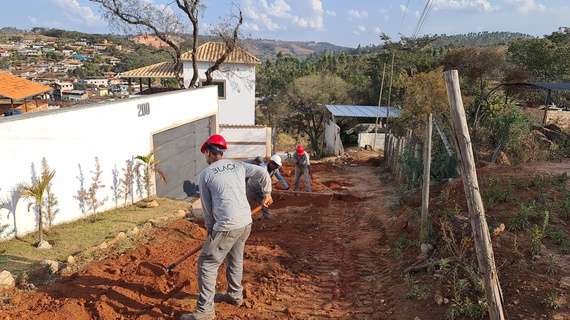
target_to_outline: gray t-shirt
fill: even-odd
[[[310,166],[310,158],[307,152],[306,152],[301,156],[300,156],[295,152],[293,155],[293,160],[295,164],[295,165],[299,164],[305,168],[309,166]]]
[[[209,232],[213,230],[220,231],[230,231],[244,227],[252,222],[251,211],[246,195],[246,178],[255,179],[261,184],[264,196],[271,194],[271,179],[266,169],[259,166],[248,164],[241,161],[237,161],[222,159],[211,164],[203,170],[200,176],[199,186],[202,209],[204,214],[205,226]]]

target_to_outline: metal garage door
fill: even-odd
[[[199,177],[201,171],[208,166],[203,155],[200,151],[201,146],[211,133],[211,124],[213,119],[208,117],[153,135],[153,146],[159,148],[154,157],[161,161],[160,169],[166,174],[167,182],[163,187],[158,180],[156,181],[157,195],[161,197],[169,198],[180,199],[195,195],[198,189]]]

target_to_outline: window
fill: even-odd
[[[212,80],[211,86],[212,85],[216,85],[218,88],[218,98],[221,99],[226,99],[226,81],[224,80]],[[203,80],[200,81],[200,86],[204,86],[205,81]]]

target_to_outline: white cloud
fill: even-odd
[[[27,18],[30,23],[34,25],[37,25],[38,23],[37,19],[35,17],[29,16]]]
[[[382,32],[380,28],[379,27],[375,27],[373,31],[374,34],[381,34]]]
[[[352,9],[348,11],[349,20],[358,19],[360,19],[368,17],[368,12],[363,10],[364,11],[359,11]]]
[[[533,11],[543,11],[546,9],[544,5],[540,4],[538,4],[533,0],[505,0],[505,3],[511,8],[518,12],[523,13],[527,13]]]
[[[298,1],[286,0],[276,0],[271,2],[270,0],[244,0],[241,4],[244,15],[250,26],[258,26],[258,31],[265,29],[270,31],[294,29],[307,29],[317,31],[324,30],[324,26],[323,15],[324,13],[321,0]],[[336,14],[330,11],[326,14]]]
[[[405,7],[407,6],[401,5],[399,7],[401,12],[403,13],[407,13],[409,10],[409,8]]]
[[[90,7],[85,6],[83,7],[75,0],[52,0],[55,4],[61,8],[63,13],[72,21],[79,24],[84,24],[90,26],[100,25],[103,23],[103,19],[99,16],[94,14]]]
[[[390,16],[387,10],[383,9],[381,9],[380,12],[380,14],[384,20],[390,20]]]
[[[484,0],[435,0],[434,3],[433,9],[437,11],[477,11],[492,12],[498,10],[498,8],[491,5],[490,1]]]
[[[366,32],[366,30],[367,30],[365,26],[361,25],[359,25],[358,28],[359,31],[362,32]]]
[[[336,12],[335,11],[327,10],[326,11],[326,15],[334,17],[336,16]]]

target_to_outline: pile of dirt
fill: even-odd
[[[419,263],[439,259],[438,254],[431,254],[431,260],[421,254],[415,227],[419,212],[416,206],[400,205],[393,182],[378,179],[375,167],[361,164],[313,163],[313,194],[285,192],[275,193],[270,220],[263,220],[260,213],[255,215],[252,232],[245,249],[244,273],[245,303],[240,307],[216,303],[217,319],[443,319],[457,301],[454,291],[453,276],[427,266],[405,274],[404,270]],[[119,254],[111,254],[76,271],[36,285],[34,290],[21,289],[4,294],[0,309],[1,319],[179,319],[181,315],[194,309],[198,294],[197,281],[197,253],[166,273],[165,268],[191,250],[201,245],[205,236],[203,221],[180,219],[163,226],[154,227],[139,238],[136,247]],[[570,275],[568,256],[556,254],[557,274],[547,276],[548,254],[553,253],[550,240],[544,242],[545,249],[538,257],[521,260],[522,268],[512,263],[512,244],[517,234],[505,229],[492,240],[505,302],[505,310],[509,319],[568,319],[569,305],[563,300],[560,310],[545,306],[543,300],[552,292],[563,298],[569,293],[559,285],[560,279]],[[432,196],[432,212],[465,212],[461,182]],[[516,167],[515,174],[532,176],[540,169],[544,172],[569,169],[569,163],[557,165],[541,164]],[[506,208],[499,206],[487,212],[494,220],[507,221],[500,211]],[[288,183],[293,183],[293,166],[286,164],[281,171]],[[217,290],[223,292],[228,285],[222,268],[218,276]],[[507,170],[501,166],[488,166],[481,169],[491,176]],[[433,243],[436,253],[444,252],[444,243]],[[284,191],[274,179],[274,189]],[[568,236],[568,228],[557,224]]]

